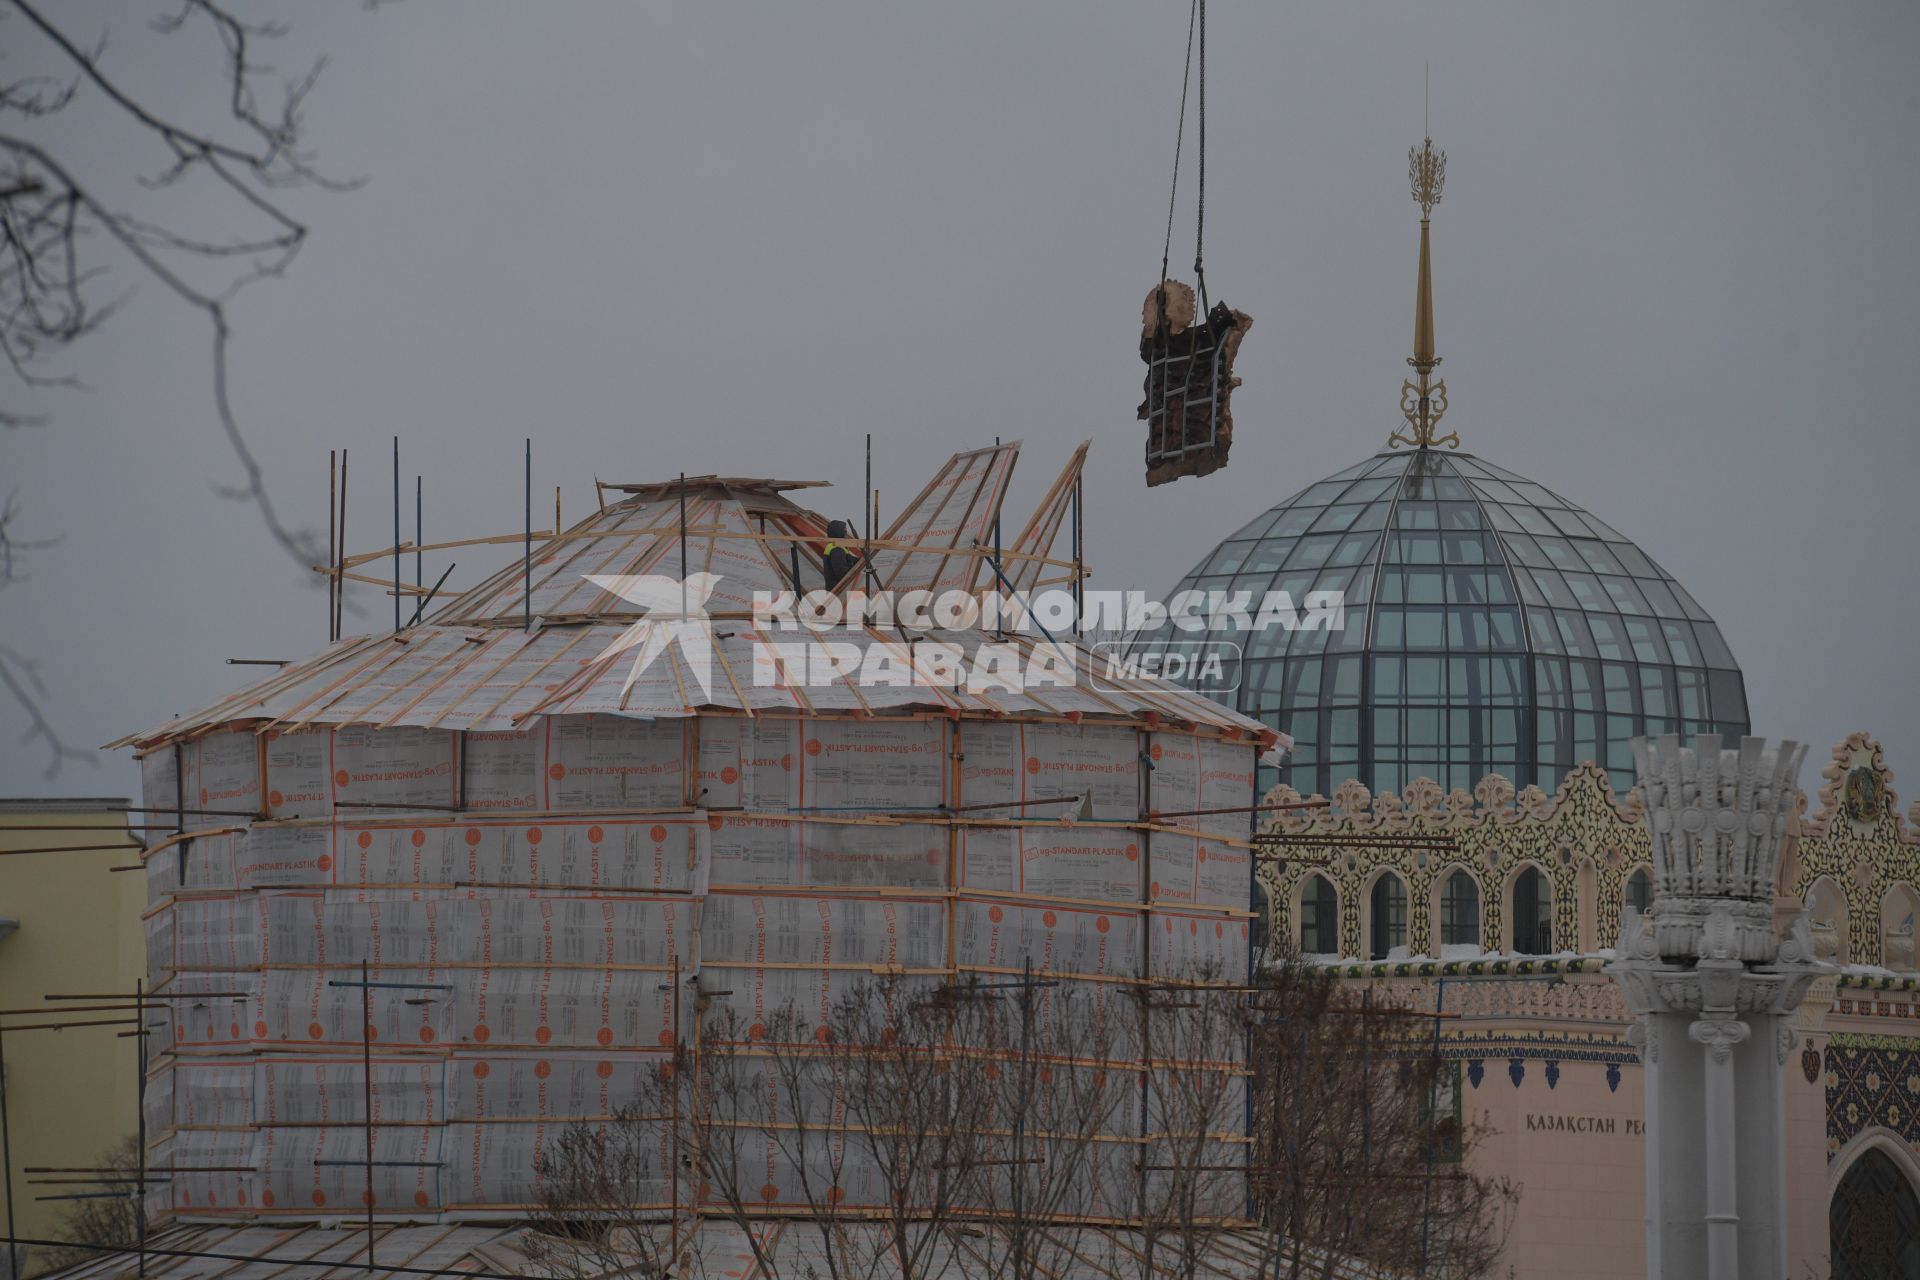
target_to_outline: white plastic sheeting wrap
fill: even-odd
[[[911,544],[913,550],[878,549],[871,556],[871,578],[879,588],[899,592],[920,589],[935,592],[973,587],[986,569],[977,557],[951,552],[991,540],[1001,500],[1019,450],[1016,442],[955,455],[902,511],[883,536],[884,542]]]
[[[686,1265],[674,1275],[712,1280],[778,1280],[782,1277],[852,1274],[872,1280],[896,1280],[901,1276],[953,1277],[1007,1274],[1016,1246],[1007,1230],[989,1223],[968,1234],[933,1240],[911,1270],[898,1264],[894,1233],[885,1223],[838,1222],[830,1256],[815,1224],[802,1220],[742,1224],[710,1219],[682,1225],[676,1237]],[[216,1223],[175,1227],[149,1236],[147,1265],[177,1280],[366,1280],[366,1234],[313,1225]],[[592,1262],[553,1259],[550,1241],[523,1224],[472,1223],[449,1226],[380,1223],[375,1235],[379,1267],[404,1275],[479,1273],[534,1277],[577,1274]],[[1341,1280],[1384,1280],[1383,1272],[1291,1242],[1277,1248],[1271,1230],[1210,1231],[1200,1240],[1196,1258],[1181,1260],[1181,1274],[1200,1280],[1262,1280],[1269,1276],[1299,1274]],[[1044,1261],[1049,1280],[1108,1280],[1137,1273],[1150,1241],[1137,1231],[1069,1226],[1040,1234],[1023,1233],[1016,1247]],[[139,1258],[131,1251],[99,1253],[61,1274],[61,1280],[118,1280],[139,1270]]]
[[[571,1125],[604,1126],[648,1097],[648,1082],[696,1032],[696,1018],[734,1014],[746,1040],[708,1046],[768,1071],[758,1038],[782,1010],[818,1026],[841,999],[884,976],[917,1000],[957,981],[1045,975],[1040,1023],[1070,988],[1095,1018],[1123,1022],[1142,983],[1210,975],[1238,982],[1248,967],[1254,742],[1154,725],[949,717],[546,716],[515,727],[380,723],[432,707],[436,686],[393,678],[355,688],[361,723],[234,726],[154,748],[141,760],[148,807],[182,810],[181,831],[149,854],[148,970],[162,1002],[146,1099],[151,1163],[175,1166],[150,1208],[178,1216],[363,1214],[370,1119],[375,1210],[393,1218],[500,1217],[539,1202],[542,1157]],[[856,1144],[742,1115],[743,1182],[766,1208],[795,1207],[827,1183],[846,1210],[884,1205],[889,1183]],[[1084,1213],[1123,1218],[1137,1195],[1142,1152],[1156,1130],[1151,1073],[1116,1059],[1135,1101],[1101,1120],[1075,1175]],[[642,1199],[685,1202],[670,1124],[656,1118],[648,1131]],[[475,679],[504,696],[526,677],[509,658]],[[816,1098],[783,1101],[832,1110],[834,1081],[820,1080]],[[453,670],[474,659],[456,640],[438,660]]]
[[[255,735],[243,730],[210,733],[183,746],[176,766],[180,792],[187,807],[207,811],[257,812],[260,807],[261,775],[258,760],[258,747]],[[147,804],[170,808],[176,801],[173,794],[148,799]]]

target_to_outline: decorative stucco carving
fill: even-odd
[[[1328,809],[1275,814],[1267,829],[1357,840],[1351,848],[1327,843],[1260,870],[1278,936],[1297,940],[1297,895],[1305,876],[1324,873],[1341,896],[1340,950],[1348,956],[1365,956],[1362,898],[1380,869],[1393,869],[1408,889],[1408,945],[1414,954],[1439,954],[1437,887],[1454,868],[1468,869],[1481,889],[1480,941],[1489,951],[1503,947],[1511,879],[1524,864],[1539,865],[1553,889],[1553,945],[1588,950],[1614,942],[1627,883],[1637,869],[1651,869],[1651,840],[1642,821],[1645,806],[1638,788],[1615,794],[1605,771],[1589,763],[1566,774],[1553,796],[1519,793],[1505,776],[1487,774],[1473,786],[1471,803],[1459,790],[1445,796],[1432,783],[1416,782],[1404,796],[1376,798],[1356,779],[1340,784]],[[1882,941],[1881,909],[1888,893],[1904,883],[1920,891],[1920,817],[1902,819],[1878,743],[1858,732],[1833,749],[1813,815],[1805,794],[1791,802],[1776,873],[1775,892],[1803,903],[1815,882],[1823,879],[1844,909],[1808,917],[1805,934],[1817,959],[1850,963],[1911,965],[1899,936]],[[1869,825],[1845,818],[1846,782],[1861,766],[1875,770],[1880,786],[1854,785],[1855,802],[1884,796]],[[1401,833],[1440,848],[1393,848],[1388,837]],[[1276,787],[1265,797],[1268,804],[1301,800],[1292,788]],[[1592,879],[1583,896],[1577,869],[1582,858],[1592,858]],[[1562,847],[1574,853],[1572,868],[1559,862]]]
[[[1819,946],[1812,932],[1809,912],[1803,909],[1794,915],[1786,933],[1779,943],[1777,957],[1780,962],[1787,964],[1801,964],[1828,958],[1819,954]]]
[[[1659,1060],[1659,1033],[1658,1024],[1647,1021],[1637,1021],[1628,1028],[1626,1035],[1627,1042],[1639,1052],[1644,1063],[1657,1064]]]
[[[1616,954],[1623,958],[1654,960],[1658,958],[1658,946],[1651,927],[1634,906],[1629,904],[1622,907],[1620,932],[1615,945]]]
[[[1820,958],[1844,964],[1915,964],[1903,954],[1887,955],[1882,934],[1882,906],[1898,886],[1920,887],[1920,803],[1909,821],[1902,820],[1893,784],[1894,773],[1885,763],[1879,743],[1865,732],[1856,732],[1834,747],[1821,773],[1825,781],[1818,794],[1817,811],[1803,818],[1791,861],[1783,866],[1778,892],[1805,903],[1822,880],[1844,904],[1844,919],[1830,907],[1808,922]],[[1893,951],[1905,952],[1896,940]]]
[[[1513,784],[1501,774],[1490,774],[1484,776],[1474,788],[1474,796],[1480,807],[1488,811],[1508,812],[1512,809],[1515,794]]]
[[[1526,865],[1536,865],[1548,879],[1553,897],[1552,937],[1556,949],[1587,950],[1611,940],[1627,880],[1648,861],[1646,832],[1638,823],[1638,796],[1616,797],[1603,771],[1590,763],[1568,773],[1551,799],[1534,787],[1519,792],[1500,774],[1482,777],[1470,798],[1461,790],[1446,795],[1433,783],[1417,779],[1402,797],[1387,791],[1376,797],[1354,779],[1339,785],[1328,808],[1275,813],[1267,830],[1316,836],[1316,846],[1280,866],[1265,864],[1260,871],[1278,936],[1296,940],[1299,887],[1312,874],[1326,875],[1340,895],[1341,953],[1364,957],[1362,901],[1381,869],[1400,874],[1408,889],[1408,946],[1415,954],[1440,954],[1436,888],[1454,869],[1466,869],[1480,888],[1480,943],[1488,950],[1502,949],[1510,881]],[[1583,858],[1593,858],[1592,885],[1583,909],[1579,867]],[[1288,786],[1270,790],[1263,803],[1291,803],[1304,798]],[[1395,834],[1417,838],[1423,848],[1391,846]],[[1617,858],[1593,857],[1602,847],[1617,850]],[[1355,844],[1342,848],[1339,836],[1352,836]]]
[[[1746,1040],[1751,1033],[1751,1027],[1746,1023],[1730,1019],[1711,1019],[1703,1018],[1688,1025],[1688,1037],[1703,1045],[1713,1060],[1718,1063],[1726,1063],[1734,1047]]]
[[[1663,956],[1768,962],[1778,948],[1772,915],[1773,888],[1783,840],[1799,796],[1795,785],[1805,748],[1789,740],[1770,748],[1763,738],[1743,738],[1738,749],[1723,748],[1716,734],[1687,747],[1676,734],[1633,741],[1645,804],[1654,870],[1654,900],[1650,913]]]

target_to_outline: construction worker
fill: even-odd
[[[826,588],[831,590],[839,586],[855,568],[857,558],[840,540],[852,538],[852,531],[847,522],[840,520],[831,520],[827,529],[828,540],[824,550],[824,574]]]

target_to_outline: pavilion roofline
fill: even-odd
[[[1600,975],[1612,956],[1612,951],[1584,953],[1566,953],[1549,956],[1490,955],[1443,960],[1419,957],[1387,960],[1363,960],[1347,957],[1306,958],[1302,963],[1341,978],[1450,978],[1559,976],[1583,974]]]
[[[1422,957],[1387,960],[1363,960],[1350,957],[1307,957],[1301,963],[1336,977],[1368,979],[1419,978],[1550,977],[1576,975],[1600,975],[1615,956],[1611,948],[1597,951],[1543,956],[1494,955],[1444,960]],[[1849,964],[1832,976],[1837,988],[1876,991],[1920,992],[1920,971],[1892,971],[1879,966]]]
[[[655,495],[675,492],[683,488],[724,488],[732,490],[771,492],[775,493],[799,489],[831,487],[831,481],[727,476],[709,474],[696,476],[675,477],[659,481],[617,482],[594,480],[599,490],[634,495]]]

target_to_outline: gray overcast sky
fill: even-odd
[[[352,448],[354,546],[390,538],[388,439],[399,433],[407,476],[424,471],[430,539],[518,529],[521,438],[535,437],[537,493],[562,484],[572,515],[591,503],[591,481],[714,471],[824,478],[844,486],[821,504],[856,512],[863,433],[873,431],[883,508],[895,511],[946,453],[1002,435],[1028,443],[1010,512],[1023,517],[1074,442],[1093,438],[1087,523],[1097,585],[1161,589],[1252,514],[1385,442],[1409,351],[1417,213],[1406,192],[1405,153],[1421,137],[1422,63],[1432,65],[1432,134],[1452,160],[1434,231],[1439,345],[1465,447],[1560,491],[1639,541],[1716,615],[1745,669],[1757,732],[1827,745],[1855,728],[1880,734],[1896,774],[1920,774],[1920,697],[1911,674],[1916,548],[1915,297],[1920,295],[1920,9],[1909,3],[1212,4],[1208,261],[1214,294],[1251,313],[1230,469],[1147,492],[1139,471],[1137,312],[1158,271],[1186,4],[668,5],[410,1],[378,11],[298,4],[276,63],[333,58],[306,114],[324,166],[369,182],[354,194],[293,196],[314,237],[287,277],[253,287],[235,304],[238,405],[282,507],[324,530],[326,450]],[[212,698],[248,677],[224,656],[298,657],[323,643],[323,604],[245,509],[210,492],[237,474],[211,413],[202,322],[145,285],[73,362],[93,391],[6,399],[53,412],[49,427],[0,436],[0,490],[19,489],[28,532],[65,534],[0,601],[0,641],[41,658],[51,711],[69,738],[92,745]],[[213,67],[141,32],[124,5],[77,0],[54,10],[83,41],[113,22],[108,68],[187,103]],[[42,783],[43,750],[18,743],[12,705],[0,709],[0,792],[128,793],[136,784],[124,752]],[[103,181],[160,166],[142,140],[79,108],[52,123],[69,160]],[[38,56],[15,20],[0,26],[9,71]],[[1190,260],[1192,207],[1184,195],[1174,263]],[[369,588],[360,625],[377,629],[391,606]],[[458,577],[496,563],[466,550]]]

